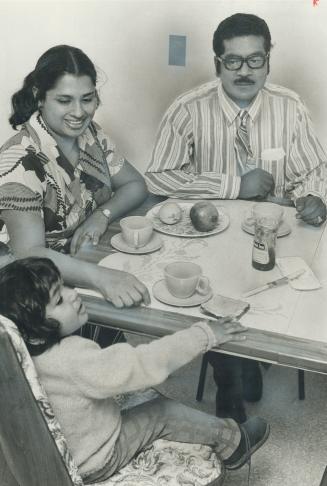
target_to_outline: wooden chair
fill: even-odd
[[[196,395],[196,400],[201,401],[203,397],[205,382],[208,365],[208,360],[206,352],[202,359],[199,377],[198,385]],[[305,387],[304,374],[304,370],[298,369],[298,396],[301,401],[305,398]]]
[[[15,325],[0,315],[0,463],[0,486],[83,486],[83,483],[47,397],[39,381],[33,362]],[[148,449],[142,452],[130,463],[107,481],[98,484],[104,486],[158,485],[162,482],[167,486],[178,486],[182,484],[205,486],[221,485],[224,478],[224,468],[210,447],[200,445],[184,444],[162,440],[158,440]]]

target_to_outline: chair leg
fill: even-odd
[[[203,356],[201,366],[197,391],[196,396],[196,401],[201,401],[203,397],[206,375],[208,364],[208,360],[206,352]]]
[[[302,370],[298,369],[298,395],[300,400],[304,400],[305,398],[305,381],[304,370]]]

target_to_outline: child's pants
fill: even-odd
[[[165,397],[161,397],[127,410],[122,411],[122,425],[120,434],[117,440],[113,454],[110,460],[100,472],[83,479],[89,482],[105,480],[130,462],[141,450],[150,445],[158,438],[179,442],[200,444],[212,446],[219,457],[226,459],[236,450],[240,441],[240,429],[236,422],[231,419],[221,419],[189,407]]]

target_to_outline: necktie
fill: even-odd
[[[247,124],[249,116],[248,112],[245,110],[241,110],[238,115],[240,121],[237,129],[235,141],[235,148],[237,160],[239,164],[242,175],[249,171],[253,169],[252,165],[250,160],[247,159],[253,159],[253,154],[250,145],[249,140],[249,136],[247,128]]]

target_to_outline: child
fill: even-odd
[[[14,321],[21,333],[32,357],[41,381],[46,391],[83,478],[87,482],[103,481],[131,461],[138,452],[159,438],[175,441],[210,445],[223,460],[228,469],[240,468],[266,440],[269,434],[269,425],[262,419],[255,417],[240,426],[233,420],[214,417],[166,398],[161,397],[122,412],[113,397],[118,394],[130,392],[157,385],[166,379],[168,375],[209,349],[229,341],[245,340],[244,329],[238,322],[227,319],[216,321],[199,321],[189,328],[151,342],[134,347],[126,343],[121,343],[102,349],[92,340],[71,334],[86,323],[88,317],[85,307],[75,290],[64,286],[59,271],[52,261],[44,258],[25,258],[11,263],[0,270],[0,313]]]

